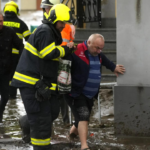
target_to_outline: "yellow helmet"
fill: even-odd
[[[4,8],[3,12],[4,10],[4,14],[6,11],[13,12],[17,15],[21,15],[19,13],[19,9],[17,4],[13,1],[9,1],[9,2],[5,4]]]
[[[60,4],[60,0],[51,0],[51,3],[55,4],[53,5]]]
[[[57,4],[53,6],[50,11],[48,17],[48,21],[52,22],[53,24],[57,22],[57,21],[70,22],[71,17],[71,13],[70,8],[63,4]]]

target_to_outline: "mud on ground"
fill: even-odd
[[[100,107],[101,111],[101,123],[99,123],[98,101],[96,100],[95,100],[93,109],[92,114],[90,119],[88,137],[88,143],[91,148],[91,150],[150,150],[150,142],[149,144],[150,139],[148,138],[132,137],[116,137],[114,131],[114,122],[113,99],[113,93],[112,89],[101,89],[100,92],[100,99],[101,103]],[[26,144],[22,142],[21,137],[21,131],[19,127],[18,120],[18,119],[20,115],[24,115],[25,113],[24,107],[21,99],[19,93],[18,94],[18,98],[16,99],[9,100],[9,102],[7,105],[4,115],[3,124],[0,124],[0,150],[32,150],[32,146],[30,144]],[[80,148],[80,144],[79,137],[70,140],[68,137],[70,126],[70,125],[67,126],[63,124],[62,119],[60,114],[59,117],[54,121],[53,126],[54,132],[51,143],[52,143],[52,149],[57,150],[79,150]]]

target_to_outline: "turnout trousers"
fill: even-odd
[[[15,72],[18,62],[19,58],[18,54],[13,54],[13,62],[11,74],[10,81],[11,81]],[[15,99],[17,95],[17,88],[10,85],[9,90],[10,90],[9,93],[10,98]]]
[[[51,148],[50,141],[52,124],[53,120],[54,120],[58,117],[59,113],[59,102],[56,95],[51,95],[51,99],[50,100],[46,100],[41,102],[37,101],[37,100],[35,97],[36,90],[33,88],[20,88],[21,95],[25,108],[27,114],[30,127],[30,130],[31,142],[34,148],[34,150],[50,150]]]
[[[5,109],[5,107],[8,101],[9,97],[9,83],[10,75],[8,74],[0,74],[0,93],[1,97],[0,106],[0,118],[2,121],[3,115],[3,113]]]

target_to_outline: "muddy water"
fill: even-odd
[[[95,103],[91,118],[90,120],[88,138],[88,143],[91,148],[91,150],[150,150],[150,138],[130,137],[116,137],[114,133],[114,127],[113,102],[113,98],[112,100],[113,95],[112,90],[101,90],[101,116],[102,114],[101,124],[99,124],[98,118],[99,118],[97,105],[97,101],[95,101]],[[0,150],[32,150],[32,146],[30,144],[26,144],[21,141],[21,131],[18,124],[18,119],[20,115],[24,115],[25,113],[24,107],[21,99],[19,93],[18,94],[18,98],[16,99],[9,100],[5,111],[4,114],[3,124],[0,124]],[[80,149],[80,145],[79,138],[77,137],[73,139],[68,139],[68,135],[70,127],[71,126],[65,126],[62,121],[61,114],[58,119],[57,118],[53,124],[53,126],[54,130],[52,138],[52,144],[53,149],[57,150],[75,150]]]

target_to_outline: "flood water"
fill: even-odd
[[[89,125],[88,139],[88,143],[90,147],[91,150],[150,150],[150,138],[130,137],[116,137],[114,131],[114,123],[113,106],[112,91],[110,90],[104,90],[105,95],[101,95],[101,112],[102,116],[101,121],[101,125],[98,120],[99,116],[98,117],[97,99],[95,102],[94,108],[92,114]],[[19,116],[24,115],[25,113],[24,107],[20,96],[18,92],[18,98],[16,99],[9,100],[5,110],[4,115],[3,123],[0,124],[0,150],[32,150],[32,146],[30,144],[26,144],[22,142],[21,137],[21,131],[19,127],[18,120]],[[68,139],[68,135],[70,127],[71,126],[65,126],[62,121],[61,115],[59,115],[59,118],[54,121],[53,126],[54,130],[51,143],[53,144],[52,147],[56,150],[76,150],[80,149],[80,142],[78,137],[74,139]]]

